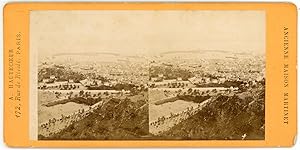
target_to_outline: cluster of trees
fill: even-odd
[[[200,103],[212,97],[208,95],[203,96],[197,95],[179,95],[177,96],[178,98],[179,99],[187,101],[191,101],[196,103]]]
[[[92,97],[87,98],[79,97],[74,97],[72,98],[66,99],[52,102],[45,104],[46,107],[50,107],[61,104],[65,104],[69,102],[73,102],[78,104],[82,104],[91,106],[102,100],[101,97],[91,98]]]
[[[215,89],[209,90],[201,91],[198,89],[194,89],[194,90],[191,88],[190,87],[187,91],[182,93],[181,95],[185,96],[186,95],[198,96],[202,96],[206,94],[207,95],[209,95],[210,92],[215,93],[219,92]],[[177,91],[180,93],[183,91],[181,90]]]
[[[75,89],[80,87],[77,85],[78,86],[74,85],[70,85],[72,84],[68,85],[60,85],[57,87],[61,90],[70,90]]]
[[[196,87],[223,87],[227,88],[234,87],[239,87],[243,84],[245,83],[242,81],[226,81],[223,83],[214,83],[200,84],[196,84]]]
[[[136,86],[132,84],[122,83],[118,83],[118,84],[111,86],[102,85],[88,86],[87,89],[90,90],[130,90],[135,87],[136,87]]]
[[[163,85],[164,87],[173,88],[183,88],[188,86],[188,84],[186,83],[175,82],[173,83],[167,83]],[[150,88],[154,88],[157,86],[155,84],[151,84],[150,87]]]
[[[169,83],[166,85],[170,88],[182,88],[186,86],[188,86],[188,84],[182,83],[178,82],[180,83],[174,82],[176,83]]]
[[[70,102],[74,102],[78,104],[82,104],[89,105],[89,106],[93,105],[98,102],[102,100],[100,91],[98,94],[91,94],[91,92],[84,92],[83,90],[78,93],[80,94],[73,94],[75,93],[71,91],[71,92],[65,94],[69,97],[67,99],[51,102],[46,104],[45,106],[49,107],[60,104],[64,104]],[[55,92],[56,98],[59,98],[62,94],[61,92]],[[108,93],[107,94],[108,96]]]
[[[87,89],[90,90],[110,90],[123,91],[121,90],[129,91],[133,94],[136,94],[142,91],[146,90],[144,86],[142,85],[138,86],[133,84],[125,83],[117,83],[116,85],[110,86],[101,85],[97,86],[88,86]]]

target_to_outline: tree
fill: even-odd
[[[79,96],[82,96],[84,93],[84,91],[82,90],[79,92]]]
[[[196,94],[197,92],[196,88],[195,90],[194,88],[193,94]]]
[[[189,88],[187,92],[190,94],[193,90],[191,89],[193,88]]]
[[[104,95],[108,96],[110,94],[106,91],[105,90]]]
[[[180,93],[183,91],[180,89],[177,91]]]
[[[217,93],[217,90],[215,89],[212,90],[213,93]]]

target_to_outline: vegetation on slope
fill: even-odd
[[[219,96],[213,101],[196,114],[190,117],[186,120],[176,125],[169,130],[161,134],[161,138],[162,137],[169,139],[203,139],[208,140],[217,139],[221,140],[228,139],[250,139],[255,140],[264,139],[264,126],[265,122],[264,118],[265,114],[264,101],[265,96],[264,89],[253,89],[251,94],[247,96],[240,95],[240,96],[235,95],[233,96]]]
[[[134,102],[127,98],[122,100],[120,99],[112,99],[105,103],[87,116],[81,120],[74,123],[60,132],[49,137],[39,137],[39,139],[45,139],[49,140],[53,139],[72,140],[88,140],[111,139],[141,139],[148,134],[148,105],[144,99],[140,99]]]

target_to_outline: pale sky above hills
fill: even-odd
[[[265,11],[32,11],[30,14],[30,51],[38,51],[39,59],[47,56],[56,55],[60,53],[81,53],[85,52],[92,53],[98,52],[113,53],[124,55],[149,54],[158,54],[173,51],[218,50],[233,52],[247,52],[265,54]]]

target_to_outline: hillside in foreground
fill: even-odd
[[[265,97],[265,93],[263,88],[259,88],[257,89],[252,89],[246,92],[242,93],[232,96],[219,96],[213,101],[205,107],[203,109],[187,119],[176,125],[169,130],[161,134],[160,137],[166,139],[188,139],[219,140],[223,140],[228,139],[239,140],[243,139],[248,140],[263,140],[264,138],[265,122],[264,118],[265,114],[264,101]]]
[[[144,99],[133,100],[127,99],[112,99],[108,101],[104,104],[92,112],[86,117],[79,121],[75,122],[66,128],[59,132],[51,136],[47,137],[39,137],[39,139],[44,139],[49,140],[53,139],[72,140],[90,140],[113,139],[140,139],[144,136],[148,134],[148,105]]]

